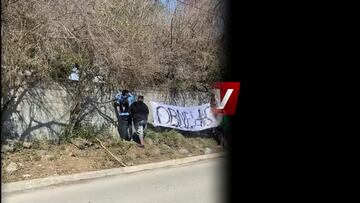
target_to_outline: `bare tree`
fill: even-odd
[[[109,90],[120,87],[132,89],[159,88],[170,91],[174,95],[179,91],[188,90],[206,91],[208,86],[214,81],[218,80],[222,66],[219,61],[221,54],[219,43],[222,33],[219,27],[219,0],[179,1],[173,14],[168,13],[165,6],[158,1],[134,0],[67,0],[63,1],[41,0],[29,0],[25,1],[5,0],[2,4],[2,68],[2,86],[1,111],[5,111],[10,103],[15,101],[20,92],[39,82],[55,82],[64,86],[71,96],[72,102],[69,125],[71,129],[79,125],[86,114],[86,110],[89,99],[96,94],[97,84],[92,82],[95,75],[102,75],[105,82],[103,85]],[[72,84],[67,80],[70,70],[75,63],[79,64],[80,78],[79,82]]]

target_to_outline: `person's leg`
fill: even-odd
[[[125,115],[121,116],[121,122],[120,126],[121,124],[120,129],[121,129],[120,136],[123,139],[128,140],[128,116],[123,116]]]
[[[117,127],[120,139],[122,138],[122,123],[121,122],[123,121],[119,120],[118,121],[117,125],[118,123]]]
[[[139,136],[140,142],[141,145],[144,146],[144,137],[143,130],[144,128],[141,124],[139,128],[139,130],[140,128],[142,132],[141,133]]]
[[[128,121],[128,139],[129,141],[132,139],[133,133],[133,129],[132,120],[129,116]]]
[[[144,146],[144,137],[143,139],[144,131],[144,126],[141,121],[138,123],[137,122],[136,129],[136,133],[138,136],[140,141],[140,145],[143,146]]]
[[[144,124],[143,135],[144,139],[146,137],[147,127],[147,122],[145,120]]]
[[[120,139],[124,138],[121,136],[123,135],[122,130],[123,125],[122,124],[122,118],[119,114],[116,103],[113,104],[115,112],[115,113],[117,120],[117,128],[119,135]]]
[[[144,139],[146,135],[147,123],[144,119],[142,122],[141,120],[142,131],[142,135],[140,140],[143,145],[144,145]]]
[[[124,129],[124,120],[123,116],[120,116],[119,125],[119,130],[120,138],[123,139],[124,139],[124,134],[125,136]]]
[[[139,130],[139,122],[134,122],[133,125],[134,123],[134,128],[133,141],[137,143],[140,143],[138,132]]]
[[[125,132],[125,136],[127,141],[130,141],[131,139],[131,134],[130,134],[132,131],[133,130],[129,128],[131,128],[131,121],[129,116],[126,116],[125,125],[126,125]]]

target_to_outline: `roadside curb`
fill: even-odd
[[[154,169],[172,166],[176,166],[188,163],[221,157],[227,154],[223,152],[221,153],[217,153],[184,158],[152,163],[145,164],[127,167],[108,169],[103,170],[80,173],[68,175],[58,176],[52,176],[45,178],[21,181],[9,183],[1,184],[2,189],[1,192],[2,194],[7,193],[38,188],[49,186],[62,183],[78,181],[83,180],[87,180],[104,177],[129,173],[138,172],[146,170]]]

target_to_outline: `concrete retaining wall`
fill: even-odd
[[[51,85],[39,85],[28,90],[22,90],[15,101],[11,104],[9,109],[3,113],[3,125],[1,135],[2,139],[13,138],[19,138],[28,139],[35,138],[58,139],[59,135],[69,121],[71,102],[69,94],[59,85],[53,84]],[[92,98],[96,100],[95,104],[87,107],[89,113],[84,120],[85,123],[90,123],[99,127],[104,125],[108,127],[114,136],[118,136],[117,128],[109,120],[117,121],[112,102],[104,103],[114,98],[114,93],[103,93]],[[191,106],[204,104],[210,101],[208,95],[203,93],[186,93],[180,94],[175,97],[170,97],[168,91],[144,91],[138,90],[134,93],[144,95],[145,101],[150,110],[149,121],[153,122],[151,107],[149,102],[152,101],[181,106]]]

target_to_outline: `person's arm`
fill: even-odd
[[[120,110],[120,107],[118,106],[120,106],[118,102],[118,100],[115,100],[113,104],[115,109],[119,115]]]
[[[149,111],[148,106],[144,103],[145,109],[145,113],[148,117]]]
[[[120,106],[121,105],[116,105],[117,111],[120,115],[121,110],[120,107]]]
[[[129,108],[129,114],[130,118],[132,118],[134,111],[134,106],[132,103]]]
[[[116,116],[116,117],[119,122],[120,118],[120,114],[119,105],[118,101],[116,101],[113,103]]]

